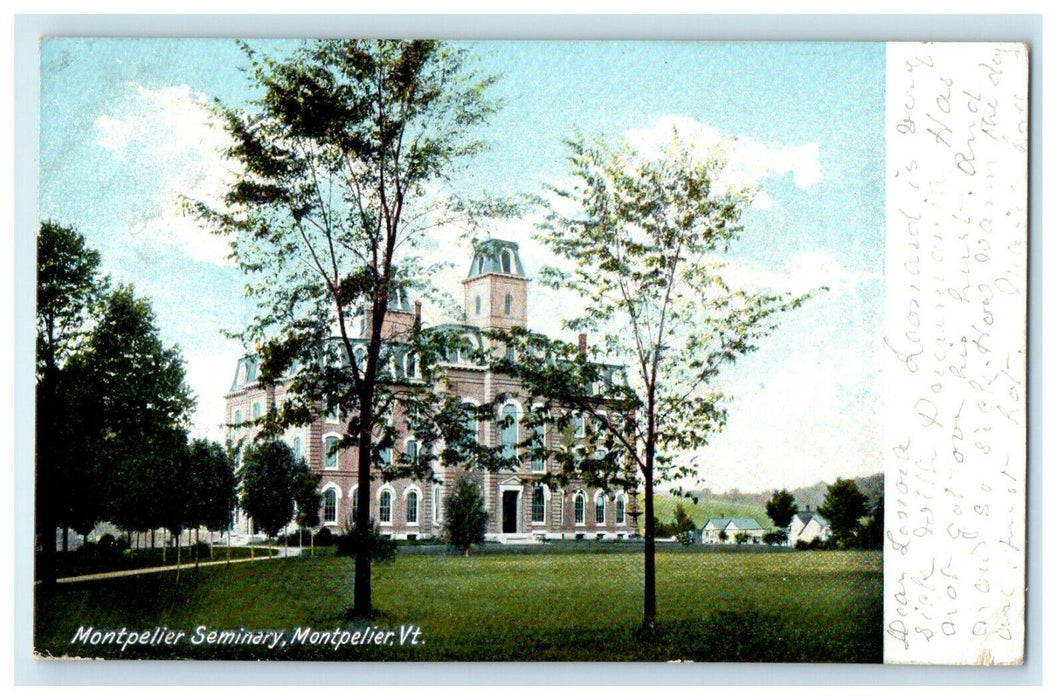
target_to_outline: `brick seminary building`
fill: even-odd
[[[543,485],[527,483],[553,469],[550,461],[524,458],[517,470],[497,473],[471,472],[480,488],[489,517],[486,539],[501,542],[526,542],[550,539],[627,539],[637,531],[630,513],[632,494],[589,489],[573,482],[562,490],[552,490]],[[468,275],[463,281],[466,325],[446,325],[462,333],[470,347],[484,348],[484,330],[527,326],[528,283],[514,242],[492,239],[477,246]],[[340,415],[319,415],[311,424],[288,430],[283,438],[320,478],[323,507],[320,520],[331,530],[338,532],[352,527],[357,485],[357,450],[352,447],[330,455],[330,449],[345,431]],[[442,538],[445,500],[451,487],[464,469],[435,465],[437,483],[404,479],[384,482],[374,473],[371,497],[372,516],[383,534],[396,539]],[[521,386],[516,380],[490,371],[456,349],[441,366],[450,384],[462,400],[474,405],[488,403],[503,395],[521,397]],[[228,422],[233,426],[260,417],[280,387],[268,388],[259,385],[255,358],[240,359],[226,402]],[[521,417],[536,407],[519,398],[511,398],[500,406],[498,418],[513,418],[505,428],[492,421],[470,421],[481,444],[499,447],[506,453],[526,438]],[[396,337],[410,329],[421,309],[400,291],[393,295],[383,329],[385,338]],[[398,356],[392,371],[416,376],[416,361]],[[420,449],[413,437],[400,434],[395,447],[409,452]],[[550,447],[558,445],[562,437],[548,427],[545,437]],[[235,529],[251,533],[251,525],[241,513]],[[573,433],[577,439],[583,437],[583,422],[575,420]],[[612,368],[612,381],[624,381],[622,367]],[[231,438],[241,438],[241,428],[231,428]]]

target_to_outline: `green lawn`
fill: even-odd
[[[38,594],[36,647],[43,654],[105,657],[447,660],[646,660],[879,662],[882,652],[882,558],[879,552],[784,552],[739,554],[701,551],[661,553],[658,558],[659,626],[651,638],[638,632],[642,608],[642,559],[640,554],[546,553],[540,555],[404,556],[374,569],[374,601],[381,614],[370,623],[384,629],[420,625],[420,645],[331,647],[295,645],[269,650],[251,646],[215,646],[131,647],[121,654],[115,647],[70,645],[77,627],[149,629],[159,625],[191,633],[199,625],[220,629],[286,630],[285,639],[298,626],[327,630],[363,627],[362,622],[344,620],[351,596],[353,562],[347,558],[315,557],[204,569],[175,585],[173,573],[61,586],[56,592]]]

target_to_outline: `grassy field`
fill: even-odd
[[[711,518],[727,518],[750,517],[754,518],[764,527],[772,527],[773,523],[766,513],[763,507],[757,507],[709,498],[700,498],[696,504],[691,498],[683,498],[667,494],[654,496],[655,514],[658,520],[663,523],[675,522],[675,509],[678,504],[682,504],[686,512],[697,526],[701,527]],[[639,517],[639,527],[642,532],[643,517]]]
[[[642,558],[637,553],[452,556],[404,556],[374,568],[374,603],[381,613],[369,623],[386,630],[412,624],[420,627],[420,645],[334,647],[296,643],[284,647],[197,645],[115,647],[71,644],[78,627],[145,629],[164,626],[191,634],[199,624],[216,629],[283,630],[287,640],[298,626],[327,631],[362,628],[364,622],[345,619],[351,596],[353,563],[348,559],[321,556],[205,569],[175,585],[172,573],[60,586],[54,593],[38,593],[35,646],[40,654],[124,658],[250,658],[320,660],[647,660],[879,662],[881,658],[882,558],[879,552],[812,552],[732,553],[699,551],[661,553],[658,558],[659,625],[651,636],[638,631],[642,608]]]

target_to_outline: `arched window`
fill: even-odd
[[[538,449],[546,449],[546,424],[541,422],[533,426],[533,433],[535,440],[535,447]],[[545,458],[541,455],[535,455],[531,461],[531,470],[534,472],[545,472]],[[536,416],[537,419],[542,419],[544,416]]]
[[[474,405],[466,403],[464,406],[466,413],[466,428],[473,440],[479,442],[478,423]]]
[[[335,448],[339,440],[334,436],[329,436],[325,438],[325,469],[334,470],[338,469],[338,452]]]
[[[616,511],[615,515],[617,524],[621,525],[625,524],[625,512],[626,502],[623,494],[618,494],[616,498]]]
[[[379,496],[379,523],[391,523],[391,509],[392,495],[390,491],[382,491]]]
[[[574,516],[576,524],[585,524],[585,501],[583,493],[579,493],[575,496],[574,505]]]
[[[336,524],[337,518],[337,495],[335,489],[329,488],[324,491],[322,502],[323,504],[323,520],[326,525],[332,524]]]
[[[541,486],[533,488],[532,499],[532,523],[545,523],[546,508],[545,505],[546,500],[545,495],[545,487]]]
[[[351,493],[352,502],[351,517],[353,526],[357,522],[358,512],[358,489],[354,488]]]
[[[441,509],[442,497],[442,488],[439,486],[435,486],[433,493],[433,522],[437,523],[441,521],[441,517],[442,513]]]
[[[507,316],[511,315],[512,309],[512,297],[510,294],[506,294],[504,300],[504,315]]]
[[[596,524],[603,525],[606,521],[606,500],[604,495],[601,492],[596,495],[595,500]]]
[[[517,418],[517,407],[512,404],[507,404],[503,410],[503,425],[500,436],[503,458],[509,459],[515,456],[516,452],[516,445],[518,437]]]
[[[407,507],[406,518],[407,523],[411,523],[415,524],[419,522],[419,499],[417,491],[411,491],[407,493],[406,498]]]

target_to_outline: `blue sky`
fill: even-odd
[[[735,279],[788,292],[830,286],[802,309],[783,318],[779,331],[725,377],[724,390],[734,395],[728,428],[697,456],[706,484],[718,489],[776,488],[880,471],[878,339],[883,309],[883,44],[801,43],[602,42],[489,42],[468,44],[481,70],[501,77],[494,93],[505,105],[482,134],[492,147],[463,173],[459,186],[501,192],[535,192],[566,177],[564,138],[577,129],[607,138],[651,139],[676,125],[696,141],[725,133],[740,139],[734,156],[744,177],[762,188],[759,203],[745,214],[746,233],[732,251]],[[41,46],[40,216],[77,227],[102,254],[106,272],[150,298],[165,340],[180,345],[187,361],[189,381],[200,400],[193,432],[220,439],[224,396],[242,348],[221,331],[238,330],[248,315],[240,273],[222,261],[225,244],[180,215],[176,195],[216,195],[224,165],[216,152],[225,142],[207,122],[204,104],[215,97],[233,105],[253,96],[241,70],[245,59],[232,40],[55,39]],[[531,221],[508,222],[498,235],[518,241],[529,273],[552,261],[530,240]],[[530,290],[531,326],[549,332],[557,331],[556,300],[536,284]],[[454,246],[436,253],[457,266],[443,286],[456,294],[469,249]],[[257,44],[283,52],[285,43]]]

